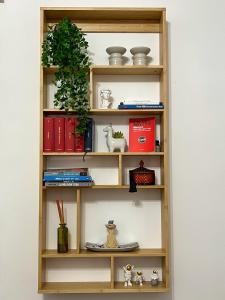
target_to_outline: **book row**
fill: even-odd
[[[87,129],[84,135],[76,134],[76,127],[78,124],[77,118],[73,117],[44,117],[43,130],[43,151],[46,152],[90,152],[93,150],[92,147],[93,119],[89,118],[88,121]]]

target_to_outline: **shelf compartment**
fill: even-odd
[[[89,112],[90,115],[125,115],[123,114],[130,115],[160,115],[164,113],[166,111],[163,109],[122,109],[124,110],[118,109],[91,109]],[[43,109],[43,113],[50,114],[76,114],[76,111],[70,110],[67,112],[64,111],[66,110],[62,110],[55,108],[52,108],[48,109]]]
[[[141,287],[134,284],[132,287],[124,287],[124,282],[115,282],[115,287],[111,288],[110,282],[46,282],[42,283],[42,287],[39,289],[39,293],[51,294],[62,293],[60,294],[67,293],[124,293],[147,292],[167,292],[168,288],[166,287],[164,282],[160,282],[158,286],[152,287],[149,282],[144,282],[143,286]]]
[[[155,249],[139,249],[134,251],[126,252],[98,252],[90,251],[85,249],[81,249],[79,253],[75,250],[69,250],[68,253],[58,253],[57,250],[53,249],[45,250],[43,251],[42,256],[44,258],[68,258],[75,257],[73,258],[80,257],[164,257],[167,255],[165,250],[163,249],[157,248]]]
[[[88,152],[85,154],[85,152],[43,152],[43,156],[84,156],[84,153],[86,157],[87,156],[127,156],[148,156],[163,156],[164,154],[164,152]]]

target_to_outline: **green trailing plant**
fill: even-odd
[[[113,138],[124,138],[124,136],[122,132],[121,131],[117,131],[113,133]]]
[[[65,18],[57,24],[49,27],[46,38],[43,43],[42,48],[42,65],[46,67],[55,66],[59,67],[55,73],[54,82],[57,88],[57,92],[55,94],[54,105],[60,109],[67,112],[70,110],[76,110],[79,120],[79,124],[76,129],[78,134],[83,134],[86,128],[89,109],[88,92],[88,81],[90,61],[87,50],[88,46],[88,43],[85,39],[85,34],[74,24],[67,18]]]

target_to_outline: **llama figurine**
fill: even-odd
[[[125,152],[126,141],[124,137],[120,138],[114,138],[113,135],[113,129],[111,123],[110,125],[104,128],[103,131],[106,132],[107,132],[106,139],[107,146],[109,150],[109,152],[114,152],[115,149],[120,150],[120,152]]]

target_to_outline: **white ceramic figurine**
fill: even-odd
[[[112,102],[111,94],[112,94],[111,90],[107,89],[104,89],[100,90],[101,103],[100,106],[101,109],[107,109],[111,106]]]
[[[110,125],[104,128],[103,131],[108,133],[107,134],[106,138],[107,137],[106,141],[109,152],[114,152],[115,149],[120,150],[120,152],[125,152],[126,141],[125,138],[113,138],[113,129],[111,123]]]
[[[136,274],[135,279],[136,283],[140,285],[141,287],[143,285],[144,277],[142,272],[141,271],[137,271]]]
[[[130,286],[132,286],[132,281],[131,283],[132,277],[132,272],[134,268],[135,267],[129,264],[125,265],[127,266],[123,266],[124,274],[124,281],[125,279],[124,285],[125,287]]]
[[[152,286],[157,286],[158,284],[159,279],[158,272],[157,270],[153,270],[151,277],[151,281],[150,281]]]

